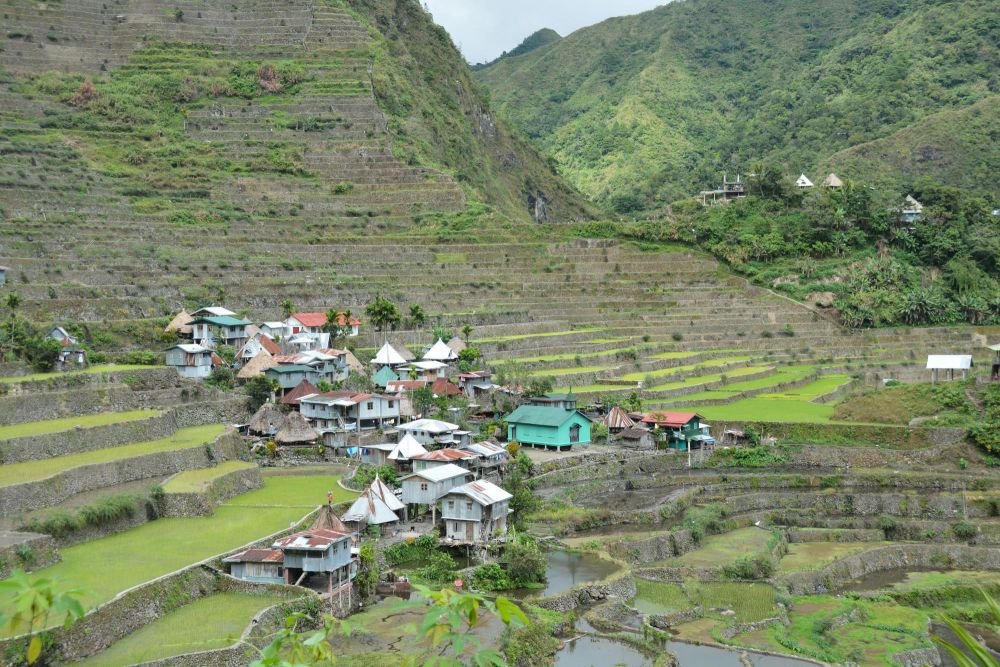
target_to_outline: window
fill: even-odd
[[[428,489],[428,484],[426,483],[421,483],[420,488],[421,491],[427,491]]]
[[[450,500],[448,502],[448,509],[452,510],[453,508],[454,510],[454,501]]]
[[[388,401],[387,404],[389,410],[390,408],[390,410],[394,408],[394,401]]]
[[[466,511],[472,511],[473,503],[471,502],[466,502]]]
[[[366,403],[366,409],[370,411],[374,409],[374,402],[369,401],[369,402]]]

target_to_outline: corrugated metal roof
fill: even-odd
[[[604,420],[609,429],[627,429],[633,427],[635,423],[620,406],[614,406],[609,412],[607,416]]]
[[[927,364],[926,369],[964,370],[971,369],[973,361],[971,355],[928,355]]]
[[[414,431],[426,431],[430,433],[440,434],[455,431],[459,429],[458,425],[434,419],[425,418],[417,420],[404,424],[400,424],[397,429],[405,432]]]
[[[468,483],[450,490],[446,495],[450,495],[454,494],[463,495],[471,498],[482,505],[489,505],[511,499],[512,495],[508,492],[500,487],[490,482],[483,480],[480,480]]]
[[[411,458],[416,460],[435,461],[456,461],[476,458],[476,455],[470,452],[450,448],[446,448],[412,456]]]
[[[505,417],[505,421],[512,423],[556,427],[560,426],[577,414],[586,419],[585,415],[576,410],[570,410],[553,406],[529,405],[522,405]]]
[[[642,420],[643,422],[657,424],[662,426],[675,427],[680,427],[685,425],[696,418],[700,419],[700,415],[696,413],[684,412],[678,412],[659,411],[648,413]]]
[[[318,530],[303,531],[275,541],[272,546],[276,548],[285,548],[312,550],[326,550],[332,544],[341,540],[350,538],[350,534],[328,529],[316,529]]]
[[[404,477],[404,480],[414,477],[418,477],[433,482],[437,482],[446,480],[461,476],[472,475],[469,471],[454,464],[449,463],[413,473]]]
[[[279,550],[269,549],[252,548],[223,559],[223,562],[230,563],[246,562],[253,563],[283,563],[283,552]]]

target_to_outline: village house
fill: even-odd
[[[475,371],[477,372],[461,373],[458,377],[458,387],[468,399],[473,400],[480,398],[490,393],[494,386],[492,382],[492,375],[490,371]]]
[[[319,390],[311,383],[307,380],[303,380],[291,390],[282,397],[279,402],[283,405],[288,407],[292,410],[298,410],[300,405],[301,399],[310,396],[318,394]]]
[[[822,183],[823,187],[834,189],[841,189],[844,185],[841,179],[834,173],[830,173],[824,180]]]
[[[468,483],[454,488],[443,495],[440,501],[441,513],[445,528],[444,539],[450,542],[469,544],[483,543],[505,536],[507,531],[507,518],[512,511],[509,506],[512,495],[500,487],[488,481],[481,480]]]
[[[440,379],[447,379],[449,372],[449,368],[447,364],[443,362],[430,360],[408,362],[407,369],[408,375],[414,376],[418,379],[424,379],[430,382]]]
[[[47,333],[46,338],[49,339],[54,340],[64,347],[76,346],[78,343],[77,339],[70,334],[66,329],[60,326],[55,326]]]
[[[572,394],[549,394],[543,397],[532,397],[529,404],[523,404],[504,418],[508,425],[508,441],[516,441],[524,445],[561,449],[568,449],[577,444],[586,444],[591,442],[591,420],[576,408],[576,397]]]
[[[638,426],[634,426],[616,434],[614,439],[620,446],[631,449],[642,450],[651,450],[655,448],[655,441],[653,435],[648,429]]]
[[[387,341],[383,344],[370,363],[375,366],[387,366],[394,370],[406,366],[408,362],[406,358]]]
[[[397,430],[412,437],[423,445],[437,445],[444,446],[453,445],[458,446],[471,443],[471,433],[461,429],[459,425],[454,424],[435,419],[423,418],[397,426]]]
[[[906,226],[910,227],[920,219],[924,206],[911,195],[906,195],[902,206],[899,210],[899,216],[901,223]]]
[[[400,413],[401,417],[412,418],[418,416],[411,402],[411,392],[417,389],[427,386],[428,383],[424,380],[396,380],[388,382],[385,389],[386,394],[395,396],[400,402]]]
[[[795,187],[802,189],[815,187],[813,183],[805,174],[801,174],[799,178],[795,182]]]
[[[299,445],[310,444],[316,441],[320,435],[305,418],[298,412],[291,412],[286,416],[284,421],[274,437],[276,443],[282,445]]]
[[[164,329],[164,333],[173,333],[178,336],[190,339],[194,330],[189,324],[194,318],[183,308],[168,324]]]
[[[352,553],[351,533],[328,529],[317,529],[300,532],[273,542],[272,548],[282,551],[284,583],[299,585],[307,578],[315,574],[326,575],[326,592],[330,594],[352,581],[356,573],[356,563]]]
[[[192,338],[204,346],[212,348],[218,343],[239,348],[245,343],[247,338],[246,329],[250,322],[230,316],[200,316],[192,320],[189,324],[192,328]]]
[[[260,324],[259,328],[262,334],[266,335],[274,341],[278,341],[284,338],[287,333],[287,327],[285,322],[281,321],[268,321]]]
[[[491,442],[481,442],[468,445],[463,448],[477,457],[471,461],[470,470],[474,471],[480,479],[492,474],[496,474],[510,461],[510,455],[505,447]]]
[[[191,342],[190,344],[179,344],[167,349],[165,353],[165,365],[174,367],[181,377],[196,379],[207,378],[211,373],[213,367],[212,350]]]
[[[746,198],[747,194],[747,184],[738,173],[735,180],[729,181],[727,175],[723,173],[723,183],[718,187],[711,190],[704,190],[699,193],[698,198],[702,205],[705,206],[722,203],[726,203],[734,199]]]
[[[377,475],[372,482],[341,517],[341,521],[351,529],[359,533],[372,525],[381,526],[393,526],[405,517],[405,505],[395,494]]]
[[[287,333],[290,337],[300,333],[310,333],[317,334],[322,332],[327,323],[327,318],[326,313],[312,312],[310,313],[295,313],[288,317],[285,323]]]
[[[449,448],[444,448],[417,455],[411,457],[414,472],[418,472],[424,470],[443,465],[454,464],[471,471],[473,464],[477,457],[474,453],[465,450]]]
[[[241,367],[254,358],[263,351],[272,356],[277,356],[281,354],[281,349],[274,341],[267,336],[261,333],[257,334],[249,338],[237,352],[235,360]]]
[[[216,306],[200,307],[191,313],[192,318],[205,317],[236,317],[236,313],[223,307]]]
[[[991,380],[996,381],[1000,380],[1000,344],[987,347],[994,353],[991,371]]]
[[[687,449],[689,444],[693,447],[701,445],[709,437],[706,432],[707,428],[701,424],[702,417],[695,413],[658,411],[646,414],[642,422],[649,425],[654,431],[654,438],[670,449]]]
[[[427,453],[426,448],[409,435],[405,435],[398,443],[391,443],[363,446],[361,450],[361,462],[377,465],[393,464],[399,472],[410,472],[412,468],[411,459],[416,456]]]
[[[274,403],[266,402],[261,405],[248,422],[247,428],[249,433],[264,436],[274,436],[280,429],[286,421],[286,416]]]
[[[442,362],[446,364],[457,360],[458,354],[452,349],[440,338],[426,350],[422,357],[422,361],[435,361]]]
[[[448,397],[461,396],[463,391],[448,378],[438,378],[431,383],[430,388],[433,395],[436,398],[444,396]]]
[[[375,374],[372,378],[373,383],[377,386],[384,389],[387,388],[390,383],[398,381],[400,378],[393,370],[391,366],[382,366]]]
[[[625,410],[619,406],[613,406],[606,416],[602,421],[608,428],[609,433],[614,434],[620,433],[635,426],[635,422],[630,418]]]
[[[336,313],[335,323],[341,334],[348,337],[355,337],[359,335],[362,322],[353,315],[349,316],[343,312]]]
[[[402,501],[407,505],[425,505],[435,507],[437,500],[452,489],[472,480],[474,476],[470,471],[453,464],[445,464],[410,474],[401,479],[402,489]]]
[[[966,379],[968,372],[973,366],[973,359],[972,355],[928,355],[926,368],[931,371],[931,382],[935,384],[938,380],[938,371],[946,371],[950,381],[955,379],[955,372],[958,371],[961,375],[961,379]]]
[[[264,371],[264,376],[278,383],[281,394],[283,395],[298,385],[304,380],[314,384],[320,381],[322,378],[319,372],[314,368],[310,366],[301,364],[283,364],[279,364]]]
[[[358,393],[347,391],[333,391],[304,397],[299,401],[300,412],[314,423],[317,429],[321,434],[380,428],[394,424],[399,418],[399,403],[393,397],[374,394]]]
[[[230,574],[235,578],[250,582],[261,583],[280,584],[285,583],[284,568],[283,564],[284,556],[281,550],[256,548],[246,550],[223,559],[222,562],[230,566]]]

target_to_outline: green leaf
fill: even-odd
[[[27,661],[29,665],[35,663],[41,655],[42,645],[41,637],[36,634],[30,639],[27,655]]]
[[[505,597],[499,596],[495,601],[497,612],[504,624],[509,625],[515,618],[524,625],[528,625],[529,621],[522,609],[513,602]]]

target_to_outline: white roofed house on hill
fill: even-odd
[[[423,505],[432,507],[432,513],[436,513],[436,503],[443,495],[452,489],[474,479],[474,473],[453,464],[447,464],[412,473],[402,478],[402,501],[408,505]]]
[[[446,363],[456,360],[458,357],[457,353],[440,338],[424,353],[422,359],[425,361],[437,361]]]
[[[479,480],[453,488],[441,497],[441,514],[445,528],[445,541],[468,544],[484,543],[494,539],[503,538],[507,531],[507,518],[511,511],[508,504],[513,495],[489,481]]]
[[[948,372],[948,380],[955,380],[955,371],[961,371],[961,379],[965,379],[969,370],[973,367],[973,359],[971,354],[969,355],[928,355],[926,368],[931,371],[931,375],[932,383],[936,383],[938,379],[938,371],[944,370]]]
[[[410,435],[420,443],[424,445],[462,445],[471,443],[471,434],[463,429],[458,425],[434,419],[425,418],[398,425],[397,430]]]

